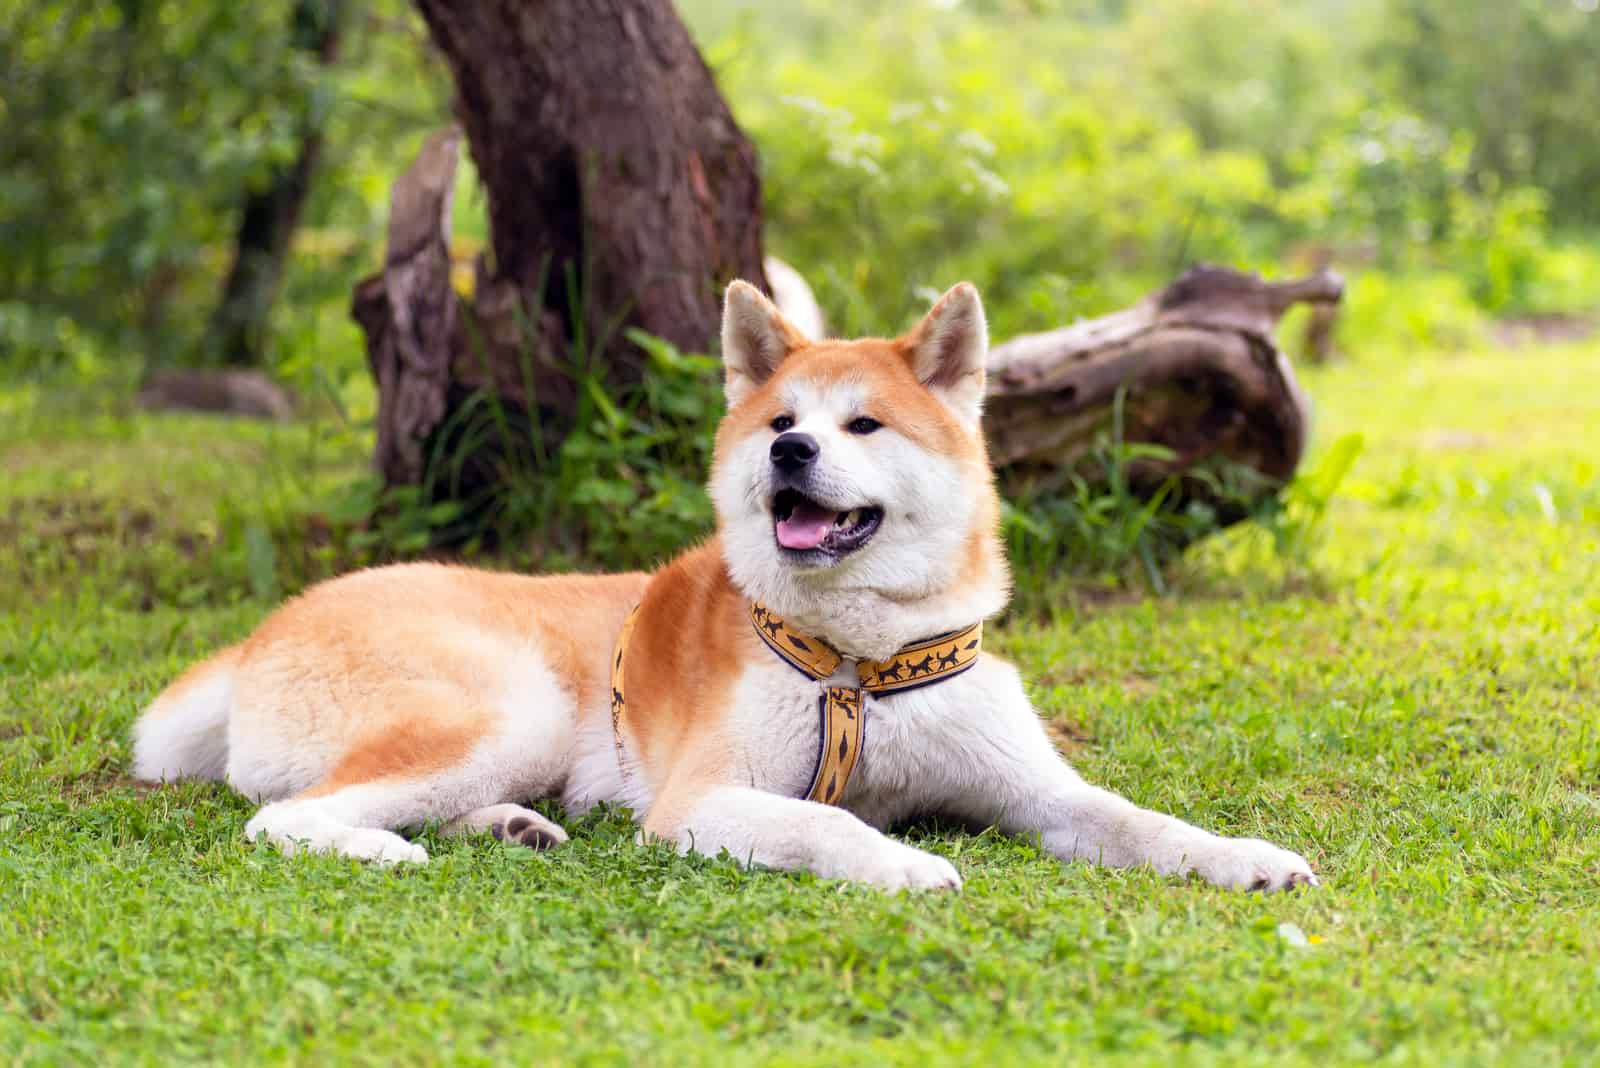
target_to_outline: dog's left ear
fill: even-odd
[[[987,326],[976,287],[964,281],[947,291],[913,330],[902,339],[914,372],[922,383],[970,425],[976,426],[980,421],[985,382],[985,362],[987,354]]]
[[[725,396],[730,410],[769,378],[783,358],[796,349],[806,344],[807,340],[755,286],[737,279],[729,285],[725,295],[721,335],[722,353],[725,375]]]

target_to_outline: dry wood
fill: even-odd
[[[1133,473],[1146,485],[1206,460],[1226,459],[1256,470],[1269,484],[1289,479],[1302,457],[1309,414],[1306,398],[1272,336],[1279,317],[1295,302],[1337,303],[1343,282],[1328,270],[1294,282],[1274,283],[1224,267],[1198,266],[1128,309],[1050,332],[1016,337],[991,350],[985,420],[994,460],[1012,490],[1050,485],[1060,472],[1073,470],[1110,428],[1117,395],[1123,393],[1125,440],[1163,445],[1176,455],[1170,463],[1143,462]]]
[[[450,215],[458,158],[459,132],[453,128],[433,133],[411,167],[397,180],[392,191],[384,271],[358,284],[351,312],[366,333],[369,366],[378,388],[379,411],[375,464],[391,484],[416,484],[424,474],[423,444],[445,415],[452,352],[465,341],[450,275]]]
[[[170,368],[154,372],[144,384],[135,398],[136,405],[145,410],[162,411],[196,411],[286,421],[294,417],[296,406],[294,395],[286,388],[272,381],[262,371],[233,368]]]

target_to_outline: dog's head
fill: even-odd
[[[996,531],[999,509],[980,425],[988,333],[976,288],[963,282],[946,293],[911,332],[895,340],[814,341],[799,333],[755,287],[736,281],[727,291],[722,332],[728,414],[718,430],[711,486],[725,553],[734,580],[745,592],[785,614],[803,613],[821,598],[835,609],[870,604],[870,596],[903,606],[948,600],[950,612],[989,615],[1004,603],[1007,577]],[[848,602],[830,594],[855,594]]]

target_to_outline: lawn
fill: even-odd
[[[1072,596],[1052,621],[1009,619],[993,644],[1018,662],[1077,765],[1093,780],[1216,830],[1266,837],[1308,855],[1324,880],[1318,891],[1268,898],[1054,861],[1029,843],[926,826],[908,832],[961,868],[961,895],[899,897],[634,846],[630,825],[613,812],[578,822],[571,845],[541,855],[483,840],[425,839],[432,861],[420,870],[383,870],[332,857],[284,857],[241,836],[251,806],[216,784],[147,789],[126,779],[129,723],[182,665],[252,628],[299,566],[270,532],[360,465],[359,440],[299,426],[272,428],[191,417],[137,415],[14,385],[0,392],[0,1062],[11,1063],[553,1063],[1002,1064],[1597,1063],[1600,1048],[1600,361],[1594,346],[1395,356],[1309,373],[1321,448],[1357,430],[1366,442],[1305,559],[1284,559],[1257,528],[1229,532],[1179,564],[1168,596]]]

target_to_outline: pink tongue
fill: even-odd
[[[800,550],[813,549],[820,545],[830,533],[836,513],[809,502],[804,502],[796,505],[789,517],[778,521],[776,525],[776,534],[779,544],[787,548]]]

